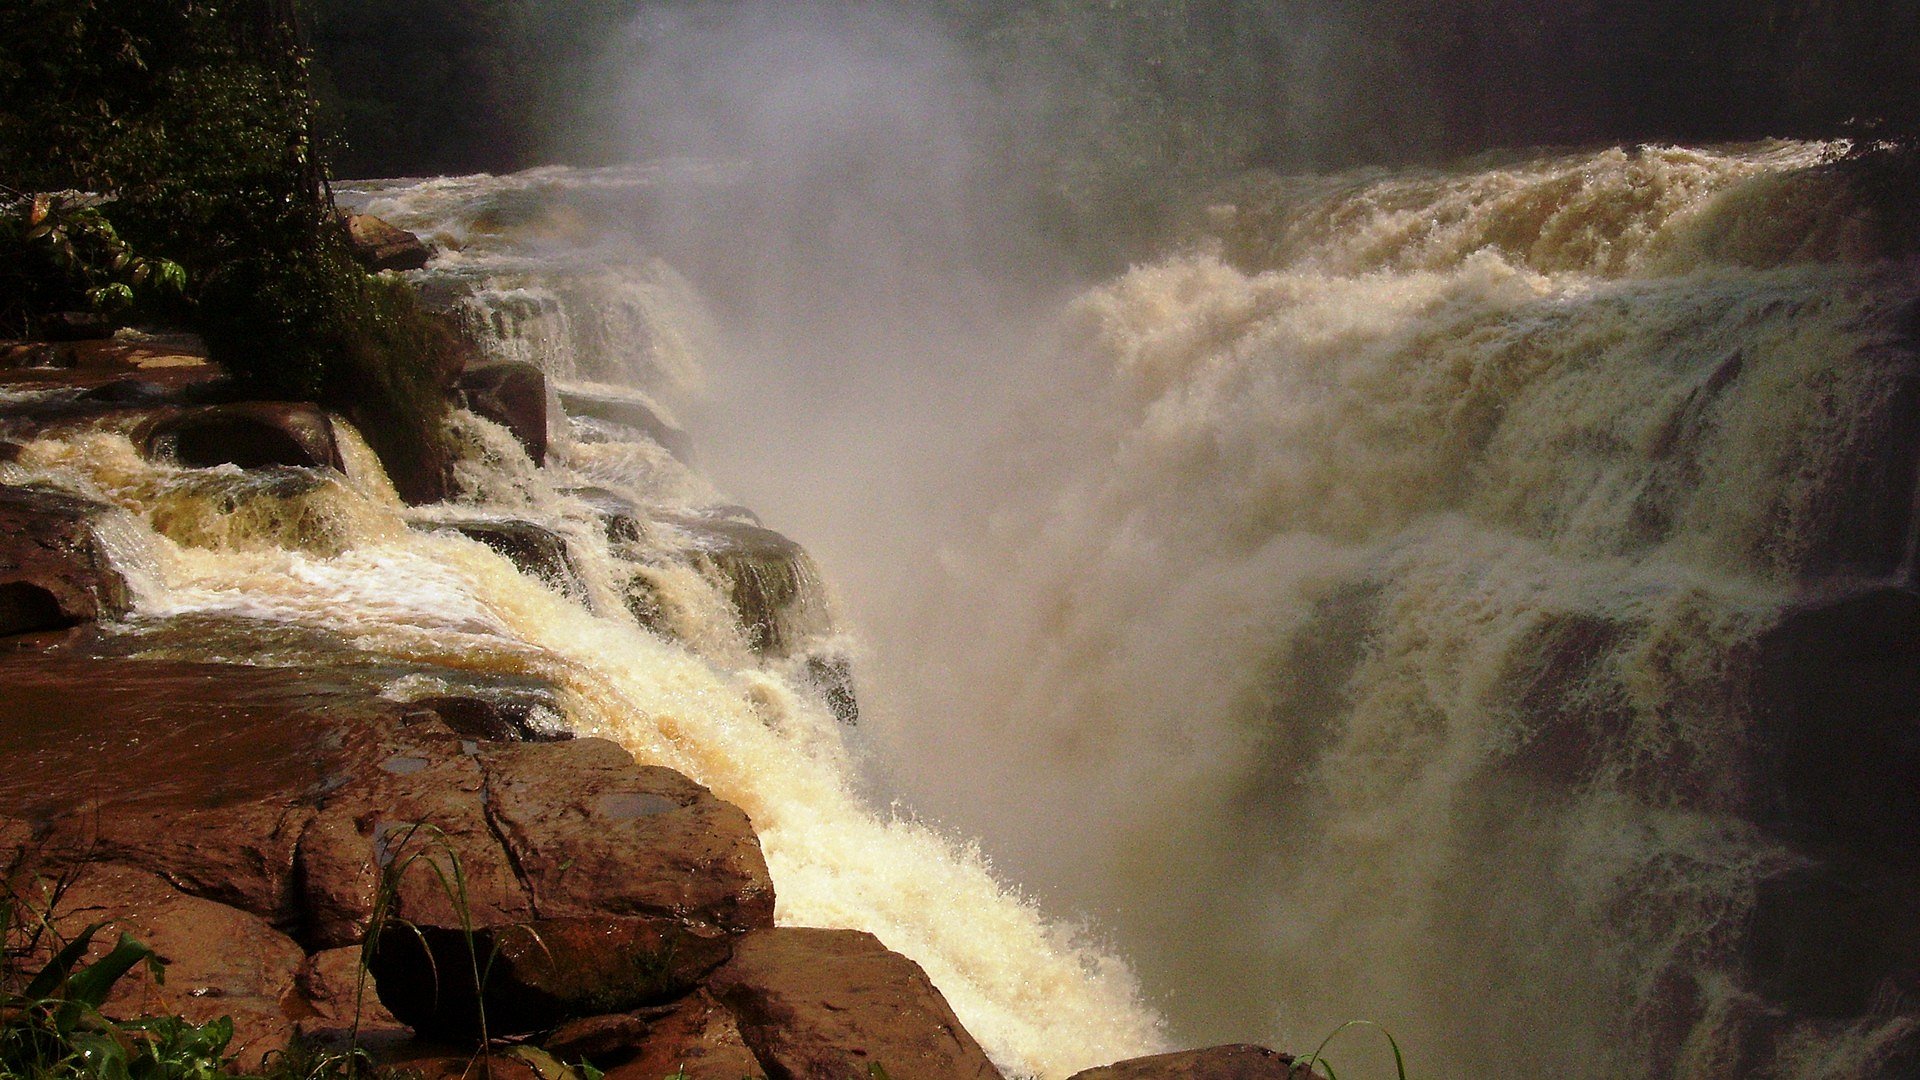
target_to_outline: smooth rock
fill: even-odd
[[[280,466],[324,468],[345,472],[331,417],[317,406],[304,403],[246,402],[187,409],[154,419],[135,432],[134,440],[151,459],[190,468],[208,468],[228,463],[246,469]]]
[[[92,521],[111,508],[74,497],[36,489],[0,486],[0,636],[61,628],[92,620],[116,618],[125,613],[130,602],[126,581],[113,567],[93,530]]]
[[[545,373],[533,365],[516,361],[494,361],[467,366],[455,382],[455,399],[461,407],[506,427],[522,445],[535,465],[544,465],[549,442],[547,381]]]
[[[590,1062],[603,1071],[631,1060],[644,1049],[656,1021],[673,1011],[671,1006],[586,1017],[566,1022],[541,1040],[542,1047],[561,1061],[571,1063]]]
[[[1069,1080],[1287,1080],[1314,1075],[1290,1055],[1254,1045],[1232,1044],[1131,1059],[1077,1073]]]
[[[663,514],[657,518],[678,533],[680,551],[686,559],[725,591],[753,650],[763,655],[787,656],[811,638],[832,632],[823,583],[812,559],[800,545],[777,532],[743,521],[717,517]]]
[[[707,990],[735,1016],[745,1041],[772,1076],[819,1078],[865,1076],[870,1065],[881,1065],[891,1076],[916,1080],[984,1080],[1001,1076],[916,963],[885,948],[872,934],[848,930],[779,928],[748,934],[735,943],[734,958],[708,978]]]
[[[433,252],[416,234],[399,228],[375,216],[366,214],[344,214],[343,219],[351,248],[356,258],[370,270],[412,270],[425,267]]]

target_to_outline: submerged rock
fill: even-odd
[[[585,601],[587,591],[563,537],[546,527],[533,522],[521,520],[473,519],[435,522],[425,526],[433,531],[454,532],[483,544],[507,558],[523,573],[535,578],[561,594],[577,601]]]
[[[684,462],[691,454],[691,441],[685,429],[672,422],[659,410],[638,395],[620,395],[562,388],[558,393],[561,406],[568,418],[595,422],[623,432],[638,434],[656,443]]]

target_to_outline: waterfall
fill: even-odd
[[[120,507],[102,536],[137,601],[131,619],[108,630],[118,651],[135,655],[307,666],[323,661],[394,673],[386,692],[404,700],[449,691],[410,661],[559,688],[558,700],[537,699],[532,723],[615,739],[643,762],[677,768],[750,814],[776,886],[779,924],[865,929],[920,963],[994,1061],[1011,1074],[1055,1077],[1164,1046],[1155,1014],[1140,1003],[1127,967],[1078,926],[1046,919],[967,845],[905,814],[878,808],[858,789],[851,658],[859,649],[808,553],[727,500],[686,460],[687,446],[672,409],[699,390],[704,313],[690,285],[645,252],[596,250],[573,231],[570,205],[611,189],[627,195],[655,179],[644,169],[376,183],[339,189],[343,203],[374,208],[444,245],[439,258],[416,278],[423,293],[459,318],[490,358],[534,363],[547,374],[553,419],[546,465],[538,467],[506,427],[465,411],[453,416],[458,497],[433,507],[405,508],[357,433],[336,421],[344,468],[190,469],[152,460],[114,426],[43,431],[0,468],[0,483],[50,485]]]
[[[994,493],[913,616],[942,651],[922,660],[908,715],[941,719],[888,731],[902,789],[920,805],[976,831],[1019,877],[1108,919],[1185,1042],[1252,1038],[1307,1049],[1347,1019],[1380,1020],[1431,1076],[1873,1076],[1919,1027],[1897,931],[1832,925],[1838,914],[1783,915],[1784,882],[1845,880],[1858,856],[1900,878],[1913,852],[1832,831],[1813,839],[1769,811],[1760,720],[1782,707],[1757,691],[1787,621],[1824,598],[1905,580],[1913,492],[1914,268],[1877,259],[1872,225],[1817,145],[1768,144],[1715,151],[1639,148],[1429,171],[1245,179],[1201,215],[1192,245],[1087,293],[1072,310],[1063,381],[1097,388],[1010,441],[981,488]],[[1889,980],[1819,972],[1822,943],[1789,963],[1769,938],[1850,942],[1826,966],[1897,953]],[[1001,796],[982,807],[980,776]]]

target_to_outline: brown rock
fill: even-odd
[[[1288,1080],[1313,1074],[1290,1055],[1258,1046],[1239,1044],[1212,1047],[1132,1059],[1074,1074],[1071,1080]]]
[[[190,892],[228,903],[274,921],[292,920],[294,847],[311,799],[323,789],[375,714],[397,707],[371,698],[345,699],[290,672],[233,665],[114,660],[62,655],[0,654],[0,762],[0,812],[38,824],[48,833],[41,858],[53,865],[110,860],[150,869]]]
[[[135,431],[134,440],[150,458],[190,468],[205,468],[229,463],[247,469],[276,466],[344,469],[330,415],[318,407],[306,403],[248,402],[188,409],[156,418]]]
[[[770,1074],[748,1046],[735,1017],[703,990],[690,995],[672,1013],[654,1023],[642,1053],[630,1062],[607,1070],[608,1080],[659,1080],[663,1077],[683,1075],[689,1080],[745,1080]],[[859,1080],[862,1073],[835,1074],[835,1080]]]
[[[523,446],[536,466],[544,464],[549,442],[547,382],[545,373],[533,365],[516,361],[495,361],[468,366],[455,383],[455,397],[460,406],[480,416],[504,425]]]
[[[309,956],[299,978],[298,989],[313,1014],[296,1020],[295,1029],[301,1037],[333,1051],[359,1045],[376,1053],[411,1038],[411,1031],[403,1025],[380,1003],[372,977],[364,973],[361,963],[362,951],[358,946],[323,950]]]
[[[112,567],[92,528],[92,520],[110,509],[103,505],[39,489],[0,487],[0,636],[65,627],[90,620],[115,618],[127,611],[129,600],[125,579]]]
[[[745,813],[673,770],[635,765],[627,751],[604,739],[582,739],[539,745],[488,744],[478,750],[486,778],[490,814],[533,895],[533,905],[542,919],[593,917],[610,914],[670,915],[692,926],[735,931],[772,925],[773,888],[755,835]]]
[[[563,537],[544,526],[529,521],[476,519],[465,521],[438,522],[430,527],[436,532],[455,532],[485,545],[508,559],[522,572],[541,581],[554,590],[573,599],[585,601],[586,590]]]
[[[574,1063],[587,1061],[604,1070],[632,1059],[643,1049],[656,1021],[673,1010],[667,1007],[587,1017],[567,1022],[542,1040],[543,1047],[560,1061]]]
[[[916,963],[887,949],[872,935],[860,931],[780,928],[750,933],[736,942],[734,958],[708,979],[708,991],[735,1015],[745,1041],[773,1077],[861,1077],[875,1063],[902,1080],[995,1079],[1000,1075]]]
[[[526,924],[464,931],[437,927],[389,926],[380,939],[370,965],[383,999],[401,1019],[424,1034],[453,1039],[478,1038],[480,1007],[484,1002],[487,1031],[494,1036],[520,1034],[551,1028],[569,1019],[659,1004],[685,993],[730,954],[728,936],[716,930],[692,931],[669,918],[626,917],[535,920]],[[484,991],[477,1001],[473,991],[476,968]]]
[[[301,837],[297,857],[309,941],[326,948],[359,942],[383,889],[391,893],[390,915],[423,928],[489,927],[528,921],[534,914],[527,895],[489,823],[482,799],[483,779],[477,762],[463,751],[458,740],[414,729],[367,746],[372,754],[331,794]]]
[[[350,245],[356,258],[370,270],[412,270],[424,267],[431,257],[431,249],[413,233],[399,228],[372,215],[347,213],[344,218]]]
[[[86,867],[62,897],[55,913],[58,926],[69,936],[91,922],[110,921],[109,929],[96,937],[95,950],[103,953],[122,932],[153,948],[167,965],[164,983],[157,983],[143,966],[134,968],[117,983],[102,1012],[119,1019],[159,1015],[180,1015],[197,1024],[231,1016],[235,1035],[228,1048],[243,1069],[258,1069],[264,1056],[285,1047],[294,1030],[288,1008],[297,1000],[296,981],[306,958],[298,946],[257,917],[234,908],[178,892],[157,875],[122,866],[102,865]]]

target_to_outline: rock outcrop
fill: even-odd
[[[366,214],[343,214],[342,218],[354,256],[369,270],[413,270],[426,266],[433,252],[416,234],[399,228],[375,216]]]
[[[469,365],[458,377],[453,391],[456,403],[474,413],[505,426],[522,445],[535,465],[544,464],[549,442],[547,379],[544,372],[530,364],[514,361],[494,361]]]
[[[45,490],[0,486],[0,636],[56,629],[124,613],[130,600],[126,581],[113,567],[95,533],[92,522],[110,509],[99,504]]]

